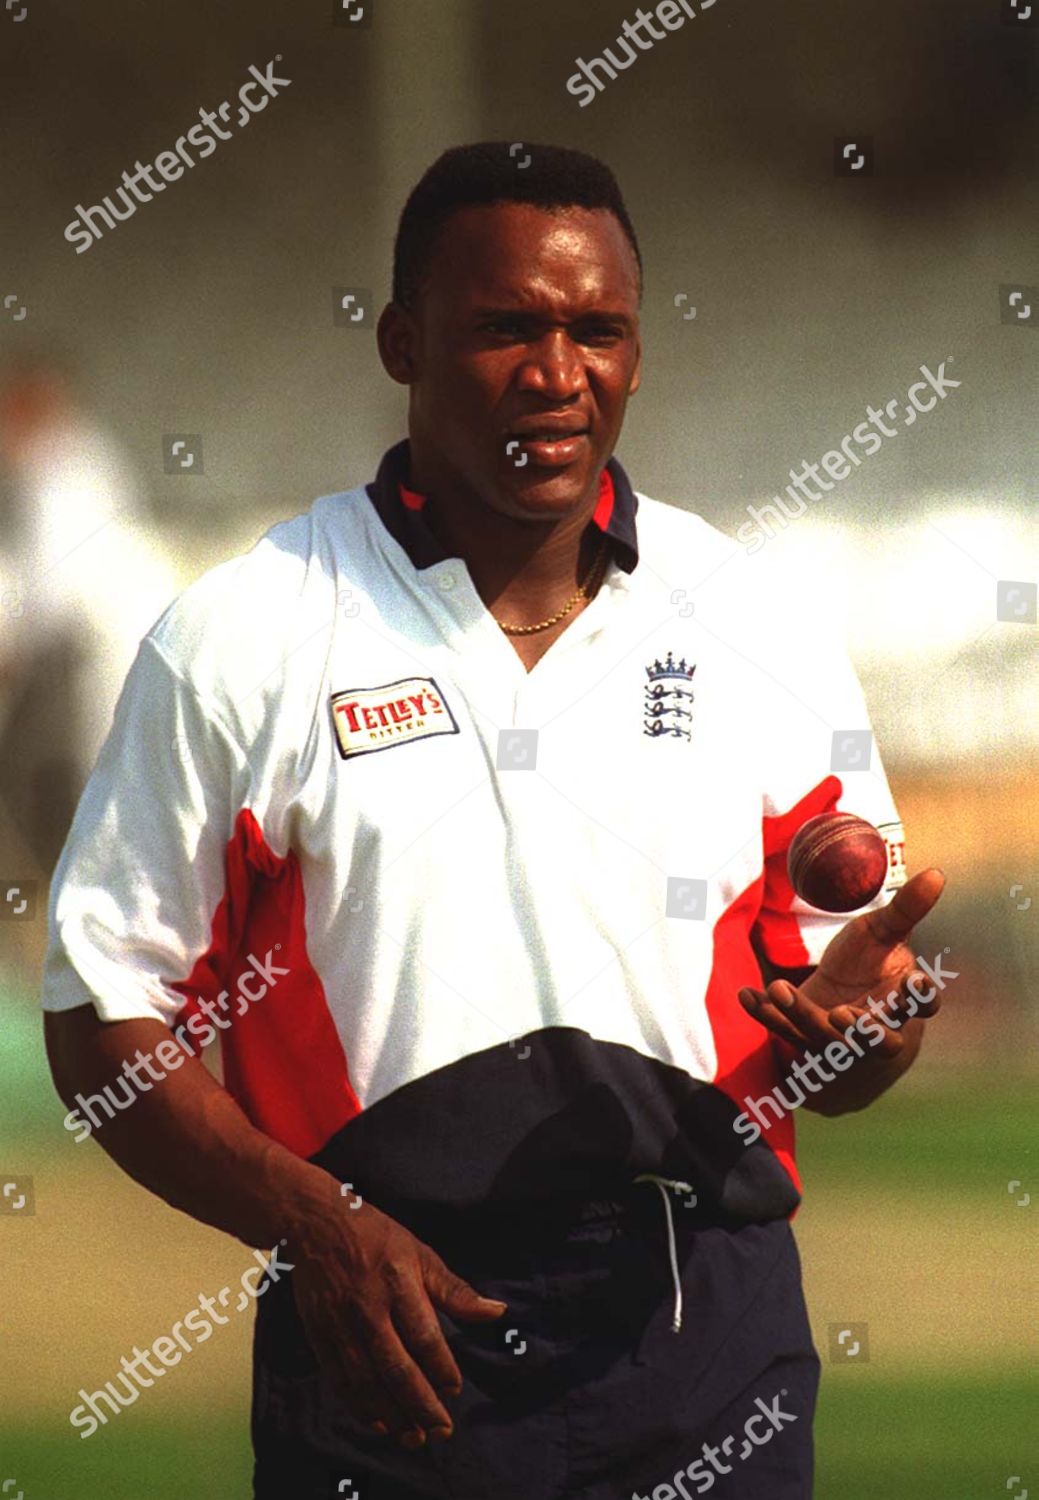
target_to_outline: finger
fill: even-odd
[[[385,1323],[369,1329],[367,1350],[377,1376],[395,1404],[421,1434],[424,1443],[426,1431],[434,1428],[453,1429],[452,1419],[424,1375],[405,1348],[392,1324]]]
[[[428,1298],[422,1290],[417,1294],[405,1292],[393,1308],[392,1316],[403,1345],[440,1395],[458,1395],[462,1387],[461,1374]]]
[[[787,1020],[783,1012],[769,1001],[762,1008],[759,1019],[773,1035],[786,1041],[802,1052],[811,1044],[811,1039],[796,1028]]]
[[[781,1011],[761,993],[747,988],[738,991],[738,999],[748,1013],[773,1033],[787,1041],[801,1051],[806,1044],[806,1040]]]
[[[418,1439],[422,1436],[411,1417],[394,1400],[380,1379],[373,1363],[365,1356],[360,1356],[353,1368],[353,1382],[349,1389],[349,1405],[354,1414],[377,1435],[400,1438],[404,1434],[414,1432]]]
[[[899,985],[899,1002],[907,1007],[907,1013],[926,1019],[937,1013],[942,1003],[941,996],[925,975],[914,969]]]
[[[833,1007],[829,1013],[832,1024],[843,1034],[852,1026],[855,1026],[859,1019],[868,1013],[867,1008],[851,1003],[843,1003]]]
[[[339,1389],[348,1411],[361,1423],[380,1435],[404,1432],[414,1427],[413,1422],[393,1401],[379,1380],[373,1365],[363,1349],[354,1345],[349,1332],[337,1337],[326,1323],[320,1331],[308,1331],[308,1337],[321,1366]]]
[[[885,1059],[892,1057],[901,1050],[904,1040],[899,1029],[891,1026],[887,1019],[888,1007],[884,1006],[884,1013],[878,1016],[867,1008],[841,1007],[853,1016],[847,1024],[855,1027],[856,1035],[866,1042],[869,1051],[864,1056]],[[883,1029],[878,1037],[876,1027],[861,1028],[857,1025],[857,1021],[872,1015]],[[844,1032],[843,1020],[843,1016],[841,1022]]]
[[[925,976],[914,969],[905,976],[890,993],[884,1006],[885,1020],[890,1017],[899,1024],[917,1018],[925,1020],[933,1016],[941,1006],[941,998]]]
[[[490,1320],[500,1317],[506,1310],[507,1304],[497,1299],[485,1298],[466,1282],[449,1270],[437,1254],[424,1244],[421,1256],[425,1289],[432,1303],[454,1319],[463,1321]]]
[[[776,980],[769,985],[766,993],[768,998],[778,1009],[787,1020],[805,1039],[808,1045],[825,1046],[839,1034],[831,1022],[829,1012],[808,998],[803,992],[786,980]]]
[[[906,939],[913,929],[933,908],[940,896],[945,884],[945,875],[935,867],[919,872],[897,891],[888,905],[866,915],[866,924],[871,936],[883,946],[893,948]]]
[[[342,1350],[335,1352],[326,1348],[318,1356],[322,1369],[339,1393],[339,1398],[349,1415],[377,1437],[394,1437],[401,1442],[406,1433],[409,1448],[420,1448],[425,1435],[391,1398],[369,1361],[360,1356],[356,1359],[343,1358]]]
[[[867,1044],[869,1056],[888,1058],[899,1052],[904,1044],[902,1027],[908,1016],[898,1013],[899,992],[897,988],[889,991],[885,999],[874,1006],[855,1004],[841,1004],[830,1012],[831,1018],[846,1040],[848,1028],[853,1028],[859,1039]]]

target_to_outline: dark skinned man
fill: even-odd
[[[730,542],[698,517],[635,491],[613,453],[641,373],[642,256],[610,171],[581,152],[531,146],[531,170],[518,172],[504,143],[446,152],[411,194],[396,241],[393,298],[378,322],[378,348],[389,377],[408,389],[408,439],[386,453],[371,485],[325,498],[192,586],[146,636],[55,877],[44,1005],[51,1068],[74,1125],[90,1131],[132,1177],[176,1207],[290,1263],[258,1299],[253,1424],[256,1496],[351,1493],[369,1500],[716,1495],[778,1500],[811,1495],[811,1422],[818,1376],[789,1219],[800,1201],[790,1111],[750,1144],[739,1130],[743,1102],[782,1086],[794,1064],[873,1019],[873,1039],[804,1102],[829,1115],[868,1105],[910,1065],[940,994],[913,1001],[912,930],[941,894],[940,872],[899,875],[900,830],[882,767],[839,778],[827,762],[832,729],[868,723],[854,674],[837,648],[800,636]],[[785,880],[785,850],[808,816],[847,808],[892,831],[888,889],[859,915],[832,918],[804,906]],[[153,1055],[172,1030],[183,1061],[114,1105],[103,1090],[132,1057]],[[224,1085],[193,1054],[220,1035]]]

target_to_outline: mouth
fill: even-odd
[[[574,431],[561,432],[557,429],[545,428],[509,434],[506,444],[506,459],[518,469],[530,464],[537,467],[558,468],[571,464],[580,456],[589,440],[590,434],[587,428]]]

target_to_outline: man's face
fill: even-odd
[[[484,503],[506,515],[551,519],[581,507],[596,487],[598,473],[612,453],[621,430],[628,396],[639,387],[638,263],[620,224],[609,211],[574,208],[547,211],[524,203],[466,207],[453,215],[436,240],[427,278],[414,313],[397,324],[397,338],[407,346],[411,440],[422,470],[440,483],[461,482]]]

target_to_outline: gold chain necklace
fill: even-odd
[[[592,597],[598,588],[605,570],[607,557],[608,536],[604,534],[585,583],[581,585],[563,608],[556,614],[537,624],[524,626],[511,625],[496,619],[497,623],[503,631],[509,634],[520,635],[538,632],[553,625],[566,616],[582,598]]]

